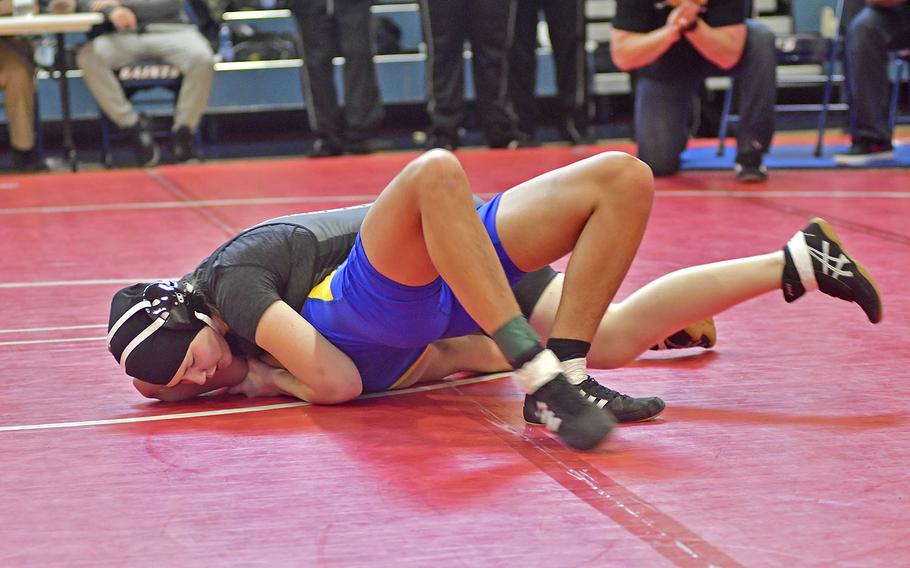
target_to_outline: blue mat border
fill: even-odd
[[[834,162],[833,156],[848,149],[848,145],[827,145],[821,157],[814,157],[814,144],[784,145],[774,145],[765,158],[765,164],[770,169],[784,169],[791,168],[808,169],[841,167]],[[724,155],[720,157],[716,156],[717,146],[692,148],[686,150],[681,154],[683,170],[713,170],[733,168],[736,151],[733,142],[727,144]],[[910,145],[895,146],[895,159],[875,162],[863,167],[877,168],[900,167],[910,167]]]

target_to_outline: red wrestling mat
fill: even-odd
[[[740,186],[729,172],[691,172],[661,182],[648,234],[621,295],[666,272],[689,265],[778,249],[812,215],[828,217],[854,254],[874,273],[885,297],[885,321],[873,328],[856,307],[816,294],[789,306],[775,292],[718,316],[719,343],[715,351],[649,355],[624,369],[596,374],[603,383],[635,395],[661,395],[669,406],[659,421],[618,428],[610,444],[596,453],[572,453],[521,419],[521,396],[508,378],[451,382],[335,407],[312,407],[284,398],[213,397],[191,404],[148,403],[135,392],[102,345],[110,295],[127,282],[185,273],[230,234],[270,216],[356,204],[373,198],[414,153],[331,159],[224,163],[128,171],[2,178],[0,197],[0,382],[5,386],[0,404],[0,519],[0,564],[7,566],[201,566],[235,565],[318,566],[582,566],[901,566],[910,553],[906,532],[910,494],[910,381],[905,343],[910,331],[910,251],[908,174],[900,170],[774,171],[765,186]],[[495,193],[534,175],[593,154],[595,148],[514,150],[459,152],[477,193]]]

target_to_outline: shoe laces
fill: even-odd
[[[578,386],[582,394],[596,397],[600,399],[606,400],[610,403],[617,399],[623,402],[632,401],[633,397],[608,388],[598,382],[593,377],[589,376]]]
[[[571,415],[577,415],[582,411],[587,403],[583,398],[575,395],[575,388],[571,385],[561,375],[553,379],[538,389],[536,399],[546,404],[551,411],[558,416]]]

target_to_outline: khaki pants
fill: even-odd
[[[153,58],[160,59],[180,69],[183,79],[175,107],[174,130],[184,125],[194,132],[206,108],[214,74],[214,56],[208,43],[195,26],[184,24],[151,24],[144,33],[126,32],[104,34],[87,43],[77,53],[77,63],[83,72],[85,83],[106,115],[121,128],[130,127],[137,122],[139,116],[125,95],[113,70],[142,59]]]
[[[22,40],[6,38],[0,38],[0,87],[4,92],[4,100],[10,134],[11,145],[15,150],[26,151],[33,149],[35,142],[34,117],[35,77],[35,67],[29,56],[30,48],[27,43]]]

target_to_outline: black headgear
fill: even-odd
[[[107,340],[108,349],[128,375],[150,383],[165,385],[173,378],[185,357],[190,342],[206,324],[214,327],[201,302],[195,299],[191,293],[181,289],[177,282],[166,280],[158,280],[151,283],[140,283],[122,289],[115,294],[111,304]]]

